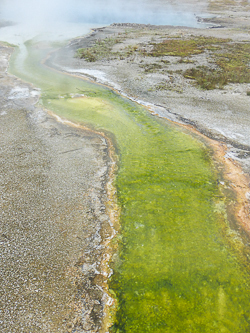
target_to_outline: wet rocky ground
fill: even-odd
[[[105,211],[105,202],[107,198],[105,187],[109,165],[106,140],[97,134],[68,126],[59,122],[36,104],[39,97],[39,91],[30,85],[6,73],[11,49],[1,45],[0,50],[0,207],[0,244],[1,248],[0,265],[0,322],[1,332],[99,332],[103,314],[103,308],[106,301],[102,286],[103,278],[100,264],[103,259],[103,243],[110,234],[109,218]]]
[[[106,298],[102,285],[104,279],[100,266],[104,253],[104,242],[111,234],[108,214],[105,210],[107,174],[110,163],[107,151],[109,145],[102,136],[63,124],[37,105],[39,90],[6,73],[11,49],[1,45],[0,50],[0,235],[1,254],[0,259],[0,332],[100,332]],[[73,57],[79,47],[89,47],[99,40],[132,31],[131,38],[126,38],[113,50],[121,52],[129,46],[147,42],[153,38],[156,43],[164,33],[170,36],[211,36],[221,38],[231,38],[235,41],[249,41],[250,21],[249,4],[242,1],[194,1],[182,1],[190,12],[194,6],[202,13],[210,13],[214,17],[205,20],[220,26],[213,28],[162,27],[130,24],[114,25],[96,30],[83,38],[77,38],[52,56],[48,64],[62,70],[87,77],[108,85],[125,94],[150,106],[153,111],[171,120],[192,125],[205,135],[227,143],[228,155],[241,163],[248,174],[250,169],[250,130],[248,84],[229,84],[222,90],[205,91],[197,88],[177,73],[146,72],[139,55],[117,59],[106,59],[90,62]],[[171,58],[171,71],[182,69],[188,64],[177,63],[179,58]],[[169,89],[154,89],[163,81],[167,82]],[[208,60],[202,56],[195,61],[202,64]],[[144,32],[143,37],[135,34],[142,28]],[[152,65],[155,59],[148,59],[147,64]],[[173,6],[178,5],[178,1],[172,1]]]
[[[199,2],[200,14],[197,15],[203,23],[199,28],[129,24],[114,24],[110,26],[96,29],[87,36],[74,39],[66,46],[53,55],[48,64],[66,72],[70,72],[85,77],[89,77],[96,81],[107,85],[137,101],[150,107],[152,111],[161,116],[180,123],[189,124],[208,137],[227,143],[228,149],[228,156],[240,162],[246,172],[250,173],[250,116],[249,112],[250,92],[250,83],[228,83],[222,88],[208,90],[195,86],[194,81],[184,77],[180,72],[195,67],[206,66],[216,68],[209,51],[184,58],[180,56],[170,56],[156,57],[143,54],[143,50],[152,48],[152,44],[161,43],[164,39],[173,40],[188,40],[196,38],[225,39],[231,39],[230,43],[249,43],[250,15],[250,8],[248,3],[233,1],[229,4],[225,1],[215,2],[211,1],[207,2]],[[96,54],[90,53],[90,59],[75,57],[77,50],[82,49],[88,49],[109,40],[118,40],[108,51],[103,48],[96,48]],[[189,8],[196,6],[196,1],[184,1],[184,5]],[[100,58],[98,52],[104,52]],[[178,5],[172,1],[173,6]]]

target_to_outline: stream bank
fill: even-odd
[[[0,165],[1,223],[0,231],[1,257],[0,316],[1,332],[64,332],[80,331],[99,332],[102,324],[104,306],[107,301],[105,293],[101,288],[103,278],[101,274],[101,264],[106,253],[105,241],[113,234],[109,224],[109,217],[105,212],[105,204],[107,197],[105,187],[111,162],[108,153],[108,144],[104,138],[96,133],[70,126],[59,122],[45,110],[37,105],[41,91],[6,72],[11,49],[1,45],[0,52],[1,84],[1,108],[0,112],[1,126],[1,161]],[[86,267],[83,274],[82,266]]]
[[[97,312],[101,317],[101,307],[95,302],[100,302],[100,297],[99,292],[96,293],[94,297],[96,297],[94,302],[91,303],[91,300],[89,300],[88,295],[84,294],[84,299],[87,300],[85,306],[88,306],[90,303],[90,307],[85,311],[85,316],[82,318],[87,318],[85,324],[82,320],[81,316],[82,304],[80,303],[78,304],[79,306],[78,310],[75,310],[77,308],[74,308],[75,313],[79,313],[79,316],[76,315],[76,316],[74,320],[73,319],[74,324],[70,327],[70,323],[67,324],[69,324],[68,329],[69,331],[73,329],[73,327],[79,331],[84,330],[94,331],[98,330],[97,325],[98,327],[98,320],[96,320],[96,327],[93,323],[92,319],[94,318],[98,318]],[[89,286],[89,283],[96,281],[98,278],[94,280],[92,275],[95,267],[94,261],[93,264],[88,265],[89,263],[86,264],[85,259],[86,261],[86,252],[83,257],[82,255],[82,260],[80,259],[78,263],[79,263],[79,267],[81,267],[81,272],[83,267],[84,268],[84,272],[90,275],[86,281],[86,283],[83,288],[84,290],[88,290]],[[218,305],[220,315],[223,314],[224,310],[225,301],[225,295],[223,291],[223,288],[219,288],[219,301],[220,301]],[[12,91],[12,95],[11,96],[15,95],[19,96],[19,99],[23,97],[25,95],[26,99],[29,94],[27,96],[27,86],[24,86],[25,90],[19,89]],[[50,324],[50,320],[45,319],[45,321],[43,317],[44,322],[42,327],[41,324],[39,324],[42,328],[45,331],[49,329],[52,331],[54,326],[45,326]],[[173,282],[170,277],[168,280],[160,281],[166,286],[171,289],[173,286]],[[6,124],[8,125],[10,123],[11,119],[16,119],[17,123],[21,122],[22,117],[20,116],[16,118],[14,116],[10,111],[10,116],[11,116],[8,120]],[[64,160],[60,160],[60,166],[57,166],[57,170],[61,168],[61,165],[68,164]],[[30,124],[29,125],[25,127],[24,132],[25,133],[29,130]],[[64,206],[68,205],[68,201],[64,201],[62,202],[66,205]],[[3,234],[4,235],[3,237],[7,239],[9,235]],[[66,173],[68,173],[70,169],[66,167]],[[39,156],[40,156],[44,155],[39,150]],[[56,134],[53,136],[57,137],[57,130],[54,131]],[[106,144],[106,148],[104,144],[103,150],[107,149],[107,145]],[[94,286],[91,285],[91,289],[93,287],[94,290],[96,290]],[[32,319],[32,313],[28,316]],[[8,204],[11,205],[12,201],[10,200]],[[90,158],[91,160],[91,156],[88,156],[88,162]],[[46,173],[45,178],[48,178],[48,175]],[[6,130],[11,127],[6,126]],[[97,148],[99,149],[101,148],[100,144]],[[53,152],[50,156],[52,160]],[[138,227],[142,227],[140,224],[136,226]],[[167,297],[169,295],[165,294],[163,294]],[[22,105],[23,109],[26,106]],[[64,180],[65,175],[62,175]],[[98,259],[95,258],[95,259],[98,263]],[[38,289],[37,289],[33,292],[37,292]],[[51,198],[49,197],[48,197],[50,202]],[[84,136],[87,136],[86,132]],[[24,143],[24,146],[26,146],[26,143]],[[41,173],[40,169],[38,173]],[[93,225],[91,228],[95,228]],[[90,237],[92,241],[94,239]],[[90,244],[85,245],[88,247],[89,245]],[[34,312],[32,308],[32,311],[34,315]],[[76,291],[73,291],[73,295],[74,293]],[[6,144],[9,145],[9,142]],[[99,164],[99,161],[96,163]],[[75,171],[72,172],[75,174]],[[80,177],[80,175],[76,177]],[[102,183],[102,187],[103,189],[103,185]],[[14,201],[18,201],[18,199]],[[76,261],[76,265],[77,267],[77,263]],[[14,289],[18,290],[18,288]],[[33,318],[34,320],[35,322],[35,318]],[[30,137],[29,140],[31,141]],[[72,145],[72,141],[71,144],[69,145]],[[46,161],[45,166],[47,163]],[[89,271],[90,266],[91,268]],[[5,109],[4,112],[6,112]],[[59,133],[61,133],[60,130]],[[78,319],[76,319],[77,316]],[[131,83],[130,81],[129,84]],[[83,171],[85,170],[80,170]],[[65,183],[63,186],[64,187]],[[94,291],[93,294],[94,296]]]
[[[211,142],[216,152],[216,157],[226,165],[224,171],[225,179],[220,182],[229,197],[227,202],[228,208],[228,217],[235,230],[243,228],[249,235],[249,175],[250,165],[249,154],[250,150],[249,141],[249,99],[248,92],[250,88],[249,83],[229,83],[223,89],[207,90],[198,89],[188,80],[182,78],[178,70],[187,68],[186,64],[181,64],[179,57],[163,59],[170,64],[170,73],[154,70],[155,59],[146,58],[146,65],[154,69],[150,72],[145,72],[145,65],[141,66],[143,56],[133,51],[153,38],[154,43],[158,43],[162,38],[185,39],[186,35],[196,38],[203,37],[207,38],[232,39],[232,43],[249,43],[248,29],[231,24],[227,27],[219,27],[211,29],[193,29],[182,27],[158,27],[146,25],[126,24],[118,24],[94,30],[92,34],[86,37],[74,39],[64,48],[53,54],[46,64],[65,72],[81,77],[89,78],[103,84],[111,87],[123,95],[149,107],[152,113],[175,122],[181,123],[199,131],[210,139],[216,140],[219,144]],[[138,307],[134,305],[129,309],[123,304],[130,304],[129,299],[133,298],[139,303],[143,293],[142,284],[138,288],[126,283],[119,295],[119,300],[123,308],[118,311],[118,318],[115,324],[115,330],[141,330],[143,314],[132,315],[132,311],[137,311]],[[90,48],[106,40],[110,40],[119,38],[119,43],[114,43],[109,54],[93,61],[88,61],[74,57],[76,52],[80,48]],[[116,282],[112,282],[111,287],[117,291],[120,287],[117,281],[121,278],[119,266],[115,276]],[[159,330],[160,333],[163,328],[158,325],[150,327],[145,324],[142,331]],[[205,56],[196,59],[198,66],[208,62]],[[177,283],[170,279],[166,282],[168,291]],[[144,309],[149,317],[151,312],[150,306],[143,303]],[[122,256],[128,260],[129,256],[122,244]],[[221,326],[213,328],[218,332],[222,329],[226,329],[221,318]],[[236,187],[236,196],[232,196],[228,191],[229,187],[232,191]],[[159,297],[154,306],[160,311],[158,307],[161,301]],[[241,249],[245,246],[248,248],[248,238],[245,234],[245,245]],[[163,82],[166,87],[162,89],[156,88]],[[135,321],[130,321],[128,314],[133,316]],[[150,302],[150,291],[148,291],[148,301]],[[139,262],[134,262],[135,267],[139,266]],[[140,275],[134,281],[140,281]],[[193,331],[198,328],[192,325]],[[235,231],[234,238],[236,236],[239,231]],[[219,298],[226,295],[221,295],[219,290]],[[170,302],[169,294],[166,296]],[[242,223],[240,228],[237,223]],[[222,309],[217,309],[220,314]],[[132,275],[131,280],[136,276]],[[172,327],[171,332],[176,328]],[[203,327],[203,332],[207,331]]]
[[[206,21],[215,22],[219,27],[198,29],[185,27],[157,26],[130,24],[114,24],[110,26],[96,29],[87,36],[72,40],[67,46],[57,51],[47,63],[60,70],[84,77],[88,77],[113,88],[123,94],[149,107],[160,116],[184,124],[189,124],[210,138],[226,143],[228,147],[228,156],[241,163],[245,172],[250,173],[250,159],[249,100],[250,83],[229,83],[221,89],[204,90],[196,86],[194,81],[186,78],[180,73],[193,67],[206,66],[211,69],[216,67],[213,58],[213,54],[209,51],[196,55],[185,57],[176,55],[159,57],[144,55],[142,50],[148,50],[165,39],[182,41],[205,38],[213,40],[216,45],[216,40],[231,39],[231,45],[250,42],[247,23],[250,19],[247,11],[244,16],[240,6],[240,11],[224,12],[214,12],[215,18]],[[76,57],[76,51],[82,48],[91,50],[92,47],[97,47],[93,54],[97,57],[87,60],[83,58]],[[106,49],[95,46],[102,43],[107,45]],[[107,43],[112,43],[111,47]]]
[[[64,47],[53,53],[46,61],[47,65],[66,73],[92,80],[110,87],[122,95],[147,107],[152,114],[189,127],[191,131],[197,131],[208,138],[217,151],[221,152],[220,160],[227,166],[229,179],[225,189],[229,186],[232,190],[237,189],[239,197],[230,201],[229,206],[236,209],[230,208],[230,215],[236,214],[245,231],[249,232],[249,204],[250,146],[250,131],[249,100],[250,83],[230,83],[219,89],[206,90],[196,86],[193,81],[182,76],[179,71],[195,66],[199,67],[205,64],[213,69],[212,54],[207,51],[186,59],[179,56],[166,56],[161,58],[146,56],[137,50],[149,48],[148,43],[152,41],[155,46],[165,38],[171,40],[185,41],[190,39],[205,40],[212,40],[212,45],[224,40],[231,40],[230,45],[241,43],[249,44],[250,40],[246,23],[250,20],[248,11],[243,15],[243,7],[227,9],[223,8],[223,12],[214,11],[214,15],[205,21],[218,24],[214,27],[197,29],[185,27],[155,26],[139,24],[112,24],[111,26],[94,29],[90,34],[81,38],[75,38]],[[87,60],[76,56],[78,49],[90,50],[91,57],[93,54],[97,59]],[[236,180],[237,174],[241,175],[239,181]],[[224,147],[221,151],[220,145]],[[166,67],[162,66],[166,63]]]

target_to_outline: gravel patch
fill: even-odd
[[[105,139],[97,134],[68,126],[58,122],[44,110],[35,105],[39,96],[39,90],[6,73],[6,65],[11,52],[9,48],[0,47],[0,99],[1,103],[0,114],[0,239],[1,253],[0,262],[1,266],[0,279],[0,320],[1,332],[100,332],[105,302],[105,294],[102,288],[104,277],[100,265],[104,257],[104,242],[110,235],[111,231],[108,214],[105,209],[107,198],[105,187],[110,162],[107,151],[108,147]]]

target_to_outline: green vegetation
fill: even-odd
[[[148,56],[158,57],[173,56],[177,56],[181,57],[178,63],[192,63],[193,59],[186,58],[194,55],[198,55],[205,52],[209,53],[208,60],[212,66],[199,66],[188,69],[183,72],[184,77],[196,80],[197,85],[204,89],[209,89],[222,88],[228,83],[250,83],[250,69],[249,65],[250,61],[250,43],[229,43],[230,39],[225,39],[201,37],[194,37],[191,39],[186,40],[176,39],[170,39],[157,43],[150,44],[154,47],[151,51],[144,53]]]
[[[0,41],[0,45],[4,46],[11,47],[15,48],[17,45],[9,43],[4,41]]]
[[[188,78],[189,79],[194,79],[201,88],[209,90],[213,89],[218,88],[222,89],[227,82],[227,74],[225,73],[221,70],[212,69],[206,66],[198,66],[197,68],[193,68],[189,69],[184,72],[184,77]]]
[[[129,45],[125,47],[124,48],[121,52],[112,52],[112,50],[113,46],[117,44],[122,42],[124,39],[128,38],[128,33],[126,32],[123,34],[121,34],[117,36],[106,38],[102,40],[97,40],[94,45],[86,48],[82,48],[78,49],[75,55],[75,57],[83,58],[87,61],[90,62],[94,62],[101,59],[105,58],[106,59],[118,59],[122,60],[131,56],[139,49],[139,45]]]
[[[197,85],[204,89],[213,89],[218,88],[222,89],[228,83],[250,83],[250,43],[244,42],[233,42],[229,39],[224,39],[212,37],[201,37],[192,36],[188,39],[182,39],[179,37],[170,38],[156,42],[151,41],[148,45],[143,44],[135,45],[129,45],[118,52],[111,52],[114,45],[121,42],[126,38],[133,35],[131,31],[129,35],[128,33],[121,34],[116,37],[112,37],[97,41],[92,47],[78,50],[76,56],[84,59],[87,61],[93,62],[103,58],[110,59],[118,59],[122,60],[128,58],[132,61],[135,54],[141,57],[150,57],[159,58],[159,61],[149,64],[143,64],[139,65],[146,73],[150,73],[165,70],[169,73],[167,66],[170,62],[166,57],[173,56],[181,58],[176,63],[191,64],[195,64],[195,60],[191,56],[198,56],[204,53],[209,64],[205,66],[195,66],[180,73],[186,78],[195,80]]]
[[[245,10],[248,11],[250,7],[249,4],[248,0],[239,0],[241,1],[235,0],[222,0],[212,1],[210,0],[209,3],[209,9],[213,11],[214,10],[223,10],[223,7],[227,7],[227,10],[229,7],[234,8],[232,7],[237,7],[241,6],[244,7]]]
[[[174,91],[180,93],[184,92],[183,91],[181,87],[178,85],[170,83],[172,82],[163,81],[162,82],[155,86],[154,90],[165,90]]]
[[[243,246],[238,234],[227,228],[224,216],[224,203],[223,198],[217,187],[217,175],[212,165],[209,152],[201,142],[171,124],[152,116],[147,110],[103,87],[52,71],[39,63],[50,50],[43,50],[28,44],[28,57],[22,66],[17,55],[12,60],[12,72],[42,88],[42,104],[61,116],[105,132],[111,137],[119,153],[119,170],[116,181],[119,203],[121,207],[121,235],[119,239],[119,255],[113,262],[114,273],[110,282],[111,293],[117,297],[118,301],[117,315],[112,330],[113,332],[160,333],[191,332],[210,333],[233,332],[244,333],[249,331],[250,323],[250,296],[248,268],[237,257],[237,250]],[[71,98],[69,93],[74,94],[80,91],[84,91],[85,98]]]
[[[111,51],[114,45],[121,42],[122,38],[118,36],[115,38],[111,38],[113,37],[102,39],[104,40],[97,40],[93,46],[86,48],[82,48],[78,49],[75,56],[80,58],[84,58],[86,61],[90,62],[94,62],[103,58],[108,58],[112,55]]]
[[[180,57],[186,56],[203,53],[203,49],[198,47],[197,43],[193,40],[165,40],[164,42],[152,44],[153,46],[153,50],[148,53],[147,55],[155,57],[164,56],[182,56]]]
[[[161,59],[161,62],[165,64],[170,64],[170,61],[169,60]]]
[[[221,88],[228,83],[250,83],[250,69],[249,65],[250,61],[250,43],[236,43],[230,44],[226,43],[221,51],[213,54],[213,60],[216,65],[216,69],[212,69],[205,66],[189,69],[184,72],[184,76],[187,78],[191,78],[195,79],[198,85],[204,89],[208,89]]]
[[[168,56],[174,56],[187,57],[189,56],[203,53],[206,50],[215,48],[214,44],[223,44],[229,41],[228,39],[211,38],[205,37],[194,37],[190,39],[168,39],[163,41],[159,43],[150,43],[154,48],[146,54],[149,56],[157,57]],[[220,47],[217,46],[216,49]]]
[[[153,63],[151,64],[143,64],[139,66],[139,67],[143,68],[145,73],[151,73],[156,71],[160,69],[162,69],[163,66],[161,64],[157,63]]]
[[[138,49],[139,48],[138,45],[129,45],[124,49],[123,53],[124,52],[126,57],[132,56]]]

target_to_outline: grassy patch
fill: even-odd
[[[243,42],[233,43],[228,39],[224,39],[209,37],[192,37],[194,38],[184,40],[178,39],[171,39],[165,40],[159,43],[149,43],[152,47],[150,51],[144,51],[144,55],[155,57],[176,56],[181,57],[178,61],[178,63],[194,63],[194,60],[187,57],[189,57],[206,52],[208,61],[214,66],[200,66],[194,67],[183,72],[184,77],[195,80],[198,86],[204,89],[213,89],[218,88],[222,89],[228,83],[250,83],[250,43]],[[152,67],[147,70],[152,71],[153,67]]]
[[[250,43],[236,43],[232,44],[226,45],[224,52],[215,55],[216,64],[226,73],[228,82],[239,83],[250,83],[250,69],[249,65],[250,61]]]
[[[220,49],[218,44],[222,44],[229,41],[228,39],[211,38],[203,37],[193,37],[195,38],[185,40],[175,39],[168,39],[163,41],[159,43],[151,43],[153,49],[147,54],[154,57],[169,56],[176,56],[185,57],[189,56],[203,53],[207,49],[215,48]]]
[[[138,45],[128,45],[124,50],[125,56],[127,57],[132,56],[137,50],[138,52],[139,47]]]
[[[86,48],[81,48],[76,51],[75,57],[82,58],[89,62],[94,62],[103,58],[108,59],[118,59],[122,60],[131,56],[135,54],[136,51],[139,51],[139,45],[129,45],[119,52],[112,52],[113,46],[121,42],[125,39],[129,38],[128,32],[125,31],[123,34],[119,32],[118,36],[112,37],[108,37],[102,40],[97,40],[93,46]]]
[[[160,61],[164,64],[170,64],[170,61],[168,60],[163,59]]]
[[[181,93],[183,92],[182,88],[180,86],[173,84],[169,83],[171,82],[166,82],[164,81],[162,82],[157,85],[156,85],[154,90],[162,90],[160,91],[167,90],[176,92]]]
[[[159,43],[151,43],[152,48],[151,51],[147,52],[147,56],[157,57],[170,56],[178,56],[182,58],[177,63],[192,63],[194,61],[188,57],[207,52],[207,58],[213,65],[213,67],[205,66],[200,66],[194,67],[183,72],[184,77],[195,80],[198,86],[204,89],[213,89],[218,88],[222,89],[228,83],[250,83],[250,43],[244,43],[240,42],[231,44],[229,39],[211,38],[213,37],[195,37],[191,39],[185,40],[176,39],[166,40]]]
[[[232,83],[250,83],[250,69],[249,65],[250,61],[250,43],[238,43],[230,44],[226,43],[221,51],[213,54],[212,57],[213,60],[216,65],[216,69],[212,69],[206,66],[202,66],[186,70],[183,75],[187,78],[196,80],[197,84],[204,89],[208,89],[223,88],[225,84]]]
[[[162,69],[163,66],[161,64],[155,63],[151,63],[153,64],[144,64],[139,66],[142,68],[143,68],[145,73],[149,73],[156,72],[161,69]]]
[[[4,41],[0,41],[0,45],[3,46],[12,47],[16,47],[17,45],[9,43]]]
[[[90,62],[93,62],[102,59],[119,59],[121,60],[129,58],[133,61],[135,56],[159,58],[159,62],[154,62],[150,64],[141,64],[140,67],[143,68],[145,73],[152,73],[165,69],[170,62],[166,57],[173,56],[180,57],[177,63],[191,64],[196,62],[191,56],[198,56],[204,53],[207,60],[212,66],[197,66],[180,73],[186,78],[195,80],[196,84],[203,89],[213,89],[218,88],[222,89],[228,83],[250,83],[250,43],[244,42],[232,43],[231,39],[225,39],[212,37],[196,36],[191,36],[187,39],[181,39],[177,36],[163,40],[160,38],[160,42],[152,41],[147,44],[129,45],[117,52],[112,52],[113,46],[123,41],[128,38],[132,38],[134,32],[129,32],[119,33],[119,35],[99,40],[91,47],[77,50],[76,56]],[[137,30],[136,34],[140,33]]]
[[[111,51],[114,45],[121,42],[122,38],[120,36],[113,38],[113,37],[102,39],[104,40],[97,40],[95,44],[91,47],[87,48],[82,48],[78,49],[75,55],[75,57],[82,58],[89,62],[94,62],[103,58],[108,58],[112,55],[116,55],[111,52]]]
[[[167,55],[172,56],[179,56],[183,57],[191,55],[196,54],[202,53],[204,51],[200,48],[198,48],[197,43],[193,40],[166,40],[161,43],[157,43],[153,44],[153,50],[147,54],[154,57],[165,56]]]
[[[227,83],[227,79],[226,74],[219,70],[210,69],[209,67],[205,66],[201,66],[197,68],[192,68],[185,71],[184,73],[184,77],[188,79],[192,79],[196,80],[196,82],[201,88],[209,90],[217,88],[223,88],[223,86]]]
[[[249,2],[246,0],[236,1],[238,0],[222,0],[212,1],[210,0],[209,3],[209,9],[212,10],[220,10],[224,8],[225,7],[229,8],[230,7],[237,7],[241,6],[244,7],[244,11],[245,10],[249,9]]]

